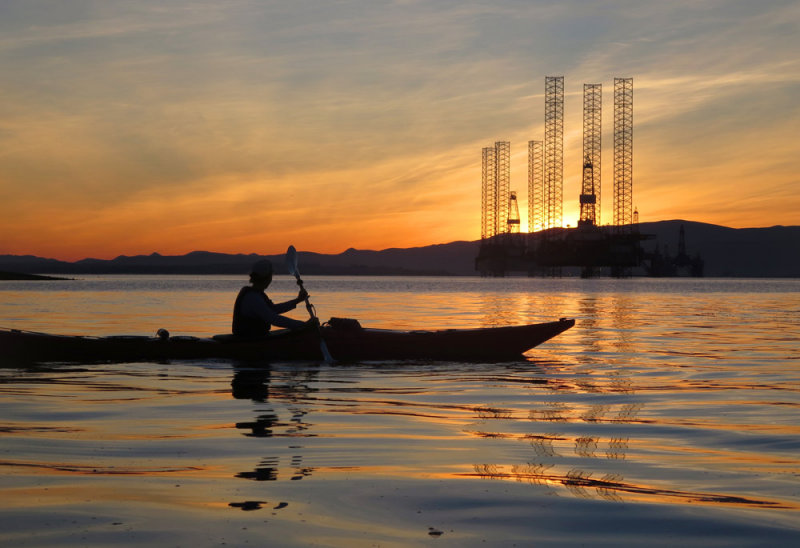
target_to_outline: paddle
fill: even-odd
[[[294,246],[290,245],[286,254],[286,265],[289,273],[295,277],[297,282],[301,289],[304,289],[303,284],[298,267],[298,258],[296,250]],[[333,363],[334,361],[322,336],[322,330],[317,322],[317,326],[320,342],[320,349],[326,363]],[[305,304],[311,318],[315,318],[315,309],[306,295]]]

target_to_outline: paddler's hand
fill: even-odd
[[[296,300],[298,304],[306,300],[309,296],[308,292],[304,289],[306,288],[301,288],[296,299]]]
[[[308,320],[305,323],[307,327],[311,327],[316,328],[320,326],[320,321],[317,317],[313,317]]]

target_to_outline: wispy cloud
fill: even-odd
[[[514,188],[525,190],[525,142],[543,137],[543,76],[564,74],[567,83],[565,212],[575,216],[579,179],[582,83],[604,83],[604,186],[611,189],[612,78],[623,75],[635,78],[635,199],[644,219],[697,215],[698,220],[736,224],[759,221],[791,223],[800,204],[785,188],[795,185],[793,131],[800,117],[797,106],[800,7],[795,1],[576,1],[311,1],[39,2],[35,0],[0,3],[0,232],[13,233],[0,252],[38,252],[58,233],[62,255],[187,250],[213,242],[218,249],[248,251],[251,244],[283,246],[291,231],[307,233],[309,248],[330,252],[348,247],[388,247],[478,237],[480,148],[499,139],[512,139]],[[260,218],[270,226],[269,244],[252,230]],[[769,189],[767,197],[752,190],[759,185]],[[604,189],[604,204],[610,206],[611,192]]]

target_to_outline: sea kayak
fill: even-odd
[[[161,329],[161,336],[110,336],[98,337],[51,334],[12,329],[0,329],[0,365],[11,366],[18,364],[44,362],[117,362],[140,360],[226,359],[261,362],[304,360],[321,360],[320,335],[324,340],[332,357],[339,362],[403,360],[468,361],[500,361],[518,358],[526,351],[574,326],[574,319],[562,319],[552,322],[515,326],[467,329],[421,330],[395,330],[363,328],[354,320],[325,323],[321,329],[275,330],[262,339],[243,339],[230,335],[219,335],[212,337],[170,336]]]

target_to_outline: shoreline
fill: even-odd
[[[67,278],[33,274],[5,271],[0,271],[0,280],[5,281],[16,281],[20,280],[25,281],[56,281],[73,280],[73,278]]]

